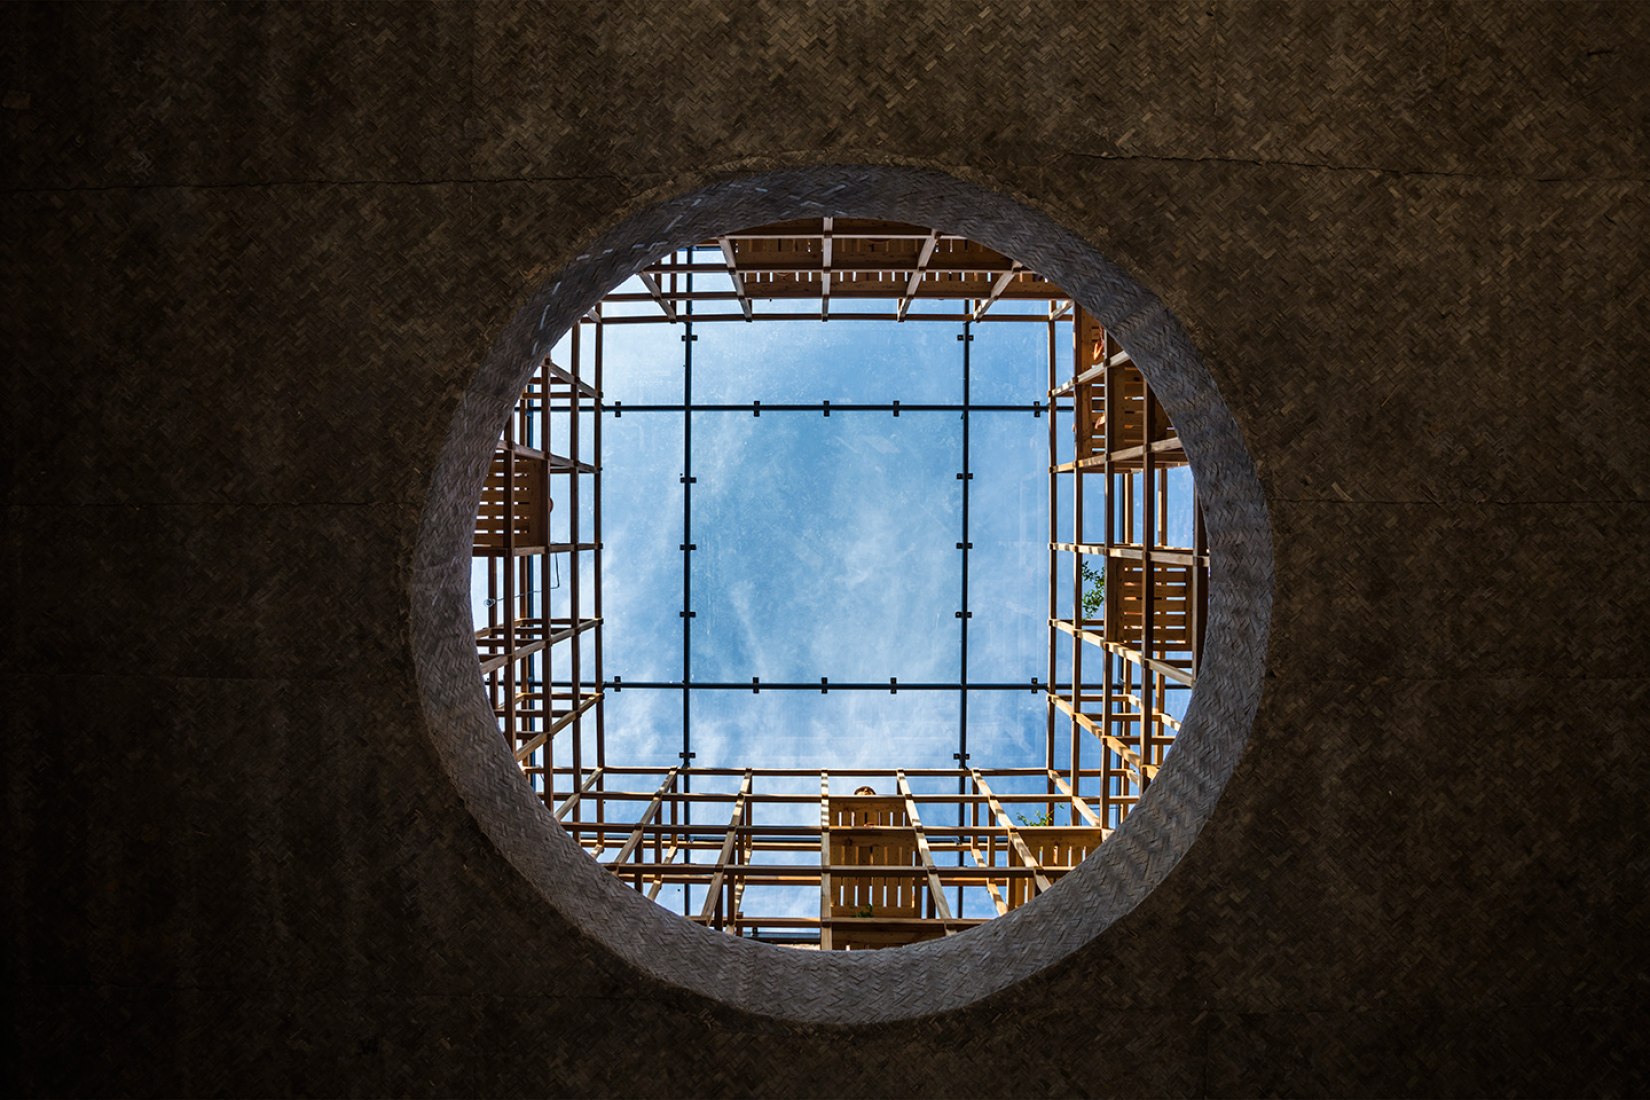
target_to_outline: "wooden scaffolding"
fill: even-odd
[[[739,230],[663,257],[573,327],[566,364],[542,360],[504,428],[478,511],[473,553],[486,574],[486,620],[475,633],[482,675],[506,743],[555,818],[592,857],[651,899],[676,886],[687,918],[730,934],[801,948],[860,951],[946,937],[1024,904],[1050,888],[1123,823],[1163,765],[1179,729],[1175,703],[1196,681],[1207,607],[1208,554],[1194,494],[1189,537],[1174,545],[1169,516],[1177,494],[1192,494],[1179,438],[1126,350],[1055,285],[988,247],[925,227],[843,219],[813,219]],[[603,330],[613,324],[681,324],[687,369],[682,402],[652,410],[692,415],[692,325],[706,322],[835,319],[960,323],[965,370],[970,326],[984,321],[1046,325],[1048,390],[1026,409],[1045,420],[1048,440],[1048,679],[987,684],[968,681],[967,387],[963,402],[962,682],[903,686],[919,690],[959,690],[962,716],[957,768],[849,771],[693,766],[686,706],[697,690],[900,690],[900,684],[718,684],[691,680],[691,602],[683,584],[683,677],[666,683],[607,678],[602,653],[601,429],[606,407],[602,390]],[[1034,690],[1046,701],[1046,749],[1042,768],[975,768],[967,751],[969,690]],[[678,762],[607,761],[604,699],[614,690],[651,688],[681,691],[684,737]],[[683,444],[683,570],[691,556],[691,443]],[[1004,301],[1039,303],[1035,312],[992,308]]]
[[[518,399],[495,449],[478,510],[471,554],[485,574],[486,620],[474,632],[484,682],[505,743],[539,790],[556,765],[554,750],[559,734],[570,727],[570,766],[584,770],[585,717],[593,716],[597,761],[605,741],[600,728],[603,673],[601,638],[600,334],[597,329],[593,385],[582,376],[580,328],[575,328],[571,363],[564,367],[544,357]]]
[[[1050,357],[1050,398],[1062,402],[1050,427],[1050,577],[1068,555],[1069,603],[1061,609],[1053,582],[1049,587],[1048,752],[1054,754],[1056,721],[1070,721],[1068,775],[1083,773],[1083,746],[1092,736],[1102,766],[1097,805],[1103,823],[1119,825],[1161,768],[1180,726],[1168,703],[1170,692],[1189,692],[1195,684],[1206,621],[1209,559],[1200,509],[1192,498],[1190,545],[1170,544],[1171,471],[1188,467],[1183,444],[1135,363],[1098,322],[1079,307],[1074,314],[1070,376],[1057,380]],[[1069,641],[1070,679],[1063,692],[1052,686],[1060,634]],[[1075,445],[1071,460],[1056,462],[1057,425],[1068,412]],[[1062,480],[1069,490],[1071,529],[1063,540],[1055,527]],[[1099,484],[1098,502],[1090,501],[1089,488]]]

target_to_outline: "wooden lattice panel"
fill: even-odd
[[[1190,567],[1154,564],[1152,568],[1152,647],[1155,652],[1166,648],[1183,648],[1190,645],[1192,622],[1192,571]],[[1140,648],[1143,637],[1144,584],[1145,572],[1140,563],[1114,558],[1108,564],[1108,585],[1115,585],[1114,609],[1119,618],[1115,631],[1108,630],[1107,636],[1134,648]]]
[[[999,298],[1048,299],[1053,287],[1034,273],[1019,270],[1011,259],[985,246],[962,239],[927,239],[932,232],[921,227],[890,223],[835,219],[829,230],[821,220],[778,223],[731,236],[732,270],[742,294],[749,299],[797,299],[824,298],[892,299],[907,296],[917,275],[913,297],[957,300]],[[1013,271],[1009,281],[999,290],[998,279]]]
[[[943,934],[943,929],[904,923],[922,920],[926,883],[915,876],[846,872],[833,870],[830,918],[833,922],[833,946],[837,949],[881,948],[915,942]],[[916,832],[900,797],[851,796],[830,798],[830,859],[833,867],[914,867],[920,865]]]
[[[1103,841],[1105,833],[1099,828],[1058,826],[1032,826],[1019,828],[1018,832],[1036,863],[1048,878],[1053,879],[1074,868]],[[1034,896],[1034,884],[1032,879],[1019,877],[1008,879],[1004,899],[1010,910],[1024,904]]]
[[[548,492],[547,461],[543,455],[518,453],[512,457],[504,448],[495,451],[478,510],[472,551],[475,556],[493,556],[508,553],[542,553],[548,542],[550,500]]]

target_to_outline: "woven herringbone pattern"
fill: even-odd
[[[642,4],[536,6],[13,6],[0,13],[5,173],[5,970],[15,1009],[5,1073],[25,1093],[535,1093],[679,1095],[1639,1093],[1646,1087],[1645,682],[1650,471],[1647,16],[1634,5]],[[1139,904],[1057,963],[987,998],[914,1019],[886,1006],[942,1002],[1032,947],[1008,940],[947,971],[872,967],[832,1008],[863,1002],[876,1025],[813,1023],[757,977],[736,1005],[677,987],[598,941],[602,894],[527,869],[531,838],[482,826],[521,790],[460,767],[477,697],[441,695],[431,607],[462,615],[463,587],[433,534],[470,521],[457,438],[485,438],[515,381],[483,368],[521,308],[626,217],[740,172],[904,164],[1015,197],[1082,239],[1159,297],[1189,334],[1241,443],[1263,497],[1264,525],[1227,546],[1230,589],[1270,593],[1269,625],[1227,618],[1235,650],[1264,645],[1265,686],[1244,752],[1194,844],[1147,843],[1094,905]],[[1185,840],[1215,796],[1190,769],[1166,837]],[[1186,388],[1176,422],[1221,419]]]

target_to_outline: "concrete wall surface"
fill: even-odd
[[[1650,8],[1636,5],[994,4],[9,5],[0,11],[4,199],[4,930],[8,1093],[787,1095],[1627,1094],[1648,1092],[1650,643]],[[1264,689],[1243,756],[1201,835],[1153,893],[1061,962],[965,1008],[871,1025],[810,1023],[671,985],[621,959],[517,872],[450,777],[416,673],[417,548],[444,442],[489,350],[518,310],[599,235],[652,204],[749,173],[858,165],[919,168],[1012,198],[1075,233],[1163,299],[1197,348],[1243,435],[1264,495],[1274,561]]]

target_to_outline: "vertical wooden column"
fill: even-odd
[[[1071,566],[1071,700],[1072,716],[1069,726],[1069,768],[1074,780],[1080,780],[1082,730],[1074,715],[1083,713],[1083,575],[1082,571],[1085,522],[1084,481],[1084,441],[1092,434],[1092,424],[1086,422],[1092,406],[1092,383],[1080,382],[1086,366],[1085,333],[1087,314],[1080,306],[1073,306],[1072,369],[1074,412],[1073,425],[1074,441],[1071,477],[1073,506],[1073,520]]]
[[[821,770],[820,775],[820,876],[820,950],[832,951],[832,933],[833,889],[830,871],[832,846],[831,837],[831,820],[828,772]]]
[[[1191,660],[1194,676],[1201,671],[1201,658],[1208,615],[1208,587],[1209,567],[1206,561],[1208,554],[1207,539],[1201,505],[1194,490],[1193,502],[1194,516],[1194,535],[1193,539],[1194,563],[1191,574],[1190,613],[1193,617],[1190,627]]]
[[[1047,573],[1046,692],[1056,691],[1057,667],[1057,630],[1055,624],[1058,617],[1057,573],[1059,564],[1057,511],[1058,505],[1058,388],[1058,337],[1054,309],[1051,305],[1047,328],[1046,357],[1047,392],[1049,404],[1047,420]],[[1056,766],[1056,709],[1052,698],[1045,695],[1045,765],[1052,773]],[[1078,785],[1080,777],[1074,773],[1071,778],[1074,785]]]
[[[1118,393],[1118,367],[1114,364],[1109,334],[1103,333],[1101,351],[1103,357],[1104,419],[1102,472],[1106,515],[1103,526],[1102,551],[1106,582],[1102,604],[1102,624],[1100,634],[1102,640],[1101,729],[1107,734],[1114,733],[1116,702],[1113,652],[1103,644],[1121,637],[1121,571],[1115,567],[1112,552],[1117,540],[1117,520],[1116,473],[1113,456],[1117,448],[1117,426],[1122,411]],[[1102,778],[1101,816],[1107,827],[1115,827],[1120,821],[1116,798],[1123,763],[1104,737],[1101,744]]]
[[[581,382],[582,322],[575,322],[571,330],[570,363],[570,379],[565,382],[569,392],[567,438],[570,464],[567,514],[569,551],[568,556],[569,614],[571,633],[569,662],[570,708],[573,715],[569,756],[574,788],[579,783],[582,769],[583,703],[582,668],[583,628],[584,622],[581,579],[583,558],[582,539],[581,483],[583,479],[580,423],[583,398]],[[547,754],[553,751],[553,737],[546,745]]]
[[[518,739],[516,704],[518,668],[513,656],[516,649],[516,620],[515,549],[516,545],[515,500],[516,487],[515,464],[520,402],[518,398],[507,421],[503,457],[504,470],[503,487],[503,542],[501,568],[504,583],[502,596],[504,637],[503,642],[507,657],[504,667],[504,712],[502,720],[504,738],[513,755]]]
[[[1142,385],[1141,431],[1140,506],[1141,511],[1139,549],[1141,568],[1141,654],[1148,659],[1154,655],[1157,595],[1153,548],[1157,527],[1157,498],[1154,485],[1156,465],[1154,451],[1155,398],[1148,386]],[[1153,688],[1157,678],[1143,661],[1140,668],[1139,721],[1139,757],[1146,765],[1156,762],[1153,753],[1156,704]],[[1138,794],[1142,795],[1150,781],[1150,772],[1143,770]]]

